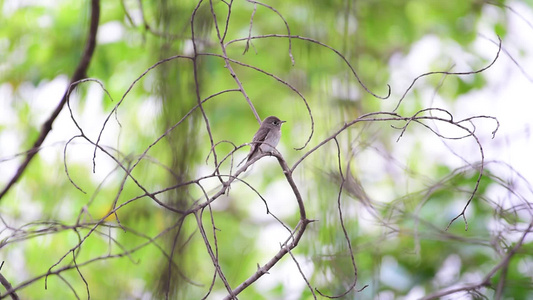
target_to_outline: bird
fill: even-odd
[[[269,116],[263,121],[258,130],[255,134],[253,138],[250,151],[247,157],[247,163],[251,160],[256,157],[262,153],[272,152],[278,144],[280,140],[281,136],[281,125],[287,121],[282,121],[278,118],[274,116]]]

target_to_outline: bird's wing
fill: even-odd
[[[253,138],[253,142],[262,142],[266,139],[267,135],[270,130],[260,130],[264,128],[261,128],[261,129],[257,131]]]
[[[253,138],[250,151],[248,155],[248,157],[247,161],[251,159],[259,150],[260,145],[266,138],[268,134],[269,130],[263,130],[259,129],[256,133]]]

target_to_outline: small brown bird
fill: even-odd
[[[287,121],[282,121],[278,118],[274,116],[268,116],[262,123],[258,130],[255,134],[252,141],[251,149],[248,155],[247,162],[261,153],[272,152],[278,144],[281,137],[281,125]]]

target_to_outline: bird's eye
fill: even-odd
[[[274,125],[278,125],[279,123],[279,122],[275,120],[273,123]]]

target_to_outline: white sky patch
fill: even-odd
[[[280,180],[269,185],[267,190],[261,195],[266,199],[270,212],[282,220],[289,218],[294,215],[298,208],[297,201],[292,190],[290,188],[288,184],[285,180]],[[252,203],[254,203],[250,210],[251,218],[257,221],[269,221],[273,220],[271,215],[267,215],[264,203],[256,196],[258,199]],[[273,158],[271,163],[278,163]],[[266,158],[261,159],[266,161]],[[259,167],[257,172],[260,172]]]
[[[436,287],[442,287],[451,284],[459,279],[460,270],[461,266],[461,260],[458,254],[452,254],[447,257],[442,264],[434,279],[434,283]]]
[[[414,286],[405,297],[401,298],[398,299],[400,300],[416,300],[421,298],[424,296],[425,292],[424,288],[420,286]]]
[[[122,40],[124,36],[125,31],[124,27],[121,22],[117,21],[111,21],[101,25],[98,31],[97,36],[97,44],[105,44],[117,42]]]
[[[393,287],[394,289],[401,290],[406,290],[410,284],[410,280],[406,271],[403,267],[399,265],[397,261],[394,257],[387,255],[382,258],[380,274],[380,280],[384,285]]]
[[[38,5],[44,7],[52,7],[58,5],[59,1],[55,0],[4,0],[6,1],[2,1],[4,5],[0,9],[2,9],[3,13],[8,16],[12,14],[19,9],[30,6],[36,6]]]
[[[474,115],[496,116],[501,125],[493,141],[492,132],[496,127],[496,122],[488,120],[475,121],[476,132],[484,147],[486,160],[495,159],[505,161],[514,167],[530,181],[533,181],[533,157],[530,153],[533,148],[533,143],[531,139],[533,102],[530,95],[533,90],[533,84],[530,80],[533,76],[533,41],[532,37],[533,29],[526,22],[511,12],[509,12],[508,34],[503,41],[503,46],[518,62],[527,75],[523,73],[503,51],[494,65],[482,73],[488,84],[480,90],[475,90],[459,97],[455,103],[451,103],[437,95],[434,102],[430,102],[434,89],[430,87],[423,87],[423,78],[419,79],[413,88],[420,86],[419,93],[428,104],[450,110],[454,115],[456,121]],[[497,38],[491,31],[499,13],[500,8],[488,6],[483,10],[486,15],[481,18],[480,33],[472,48],[474,56],[449,42],[444,42],[435,36],[429,35],[414,44],[410,53],[405,56],[397,54],[392,57],[389,64],[391,71],[391,82],[394,100],[394,94],[401,95],[416,76],[432,71],[448,71],[445,69],[435,69],[435,60],[440,57],[451,57],[445,64],[456,64],[452,71],[456,72],[473,70],[471,66],[476,56],[484,58],[486,66],[493,60],[498,50],[498,46],[486,38],[497,42]],[[451,166],[458,166],[457,156],[451,154],[442,143],[424,143],[425,151],[438,157]],[[474,142],[466,148],[461,148],[461,154],[471,162],[480,161],[479,147]],[[533,20],[532,10],[521,3],[512,3],[512,7],[528,20]],[[447,136],[457,136],[457,130],[446,126],[439,126],[439,132]],[[384,101],[384,109],[391,109],[396,105],[395,101]],[[412,95],[410,92],[400,105],[408,107]],[[468,81],[473,75],[460,76],[462,80]],[[451,146],[455,142],[446,142]],[[428,131],[428,136],[434,134]]]

